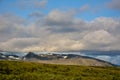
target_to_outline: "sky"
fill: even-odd
[[[57,51],[71,51],[90,50],[100,50],[104,51],[115,50],[120,50],[120,4],[119,6],[120,0],[0,0],[0,50],[11,51],[18,51],[22,52],[35,51],[50,51],[48,52]]]

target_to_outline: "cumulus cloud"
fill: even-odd
[[[57,42],[55,39],[53,43],[50,39],[49,42],[45,41],[42,42],[44,43],[39,43],[41,44],[33,46],[29,46],[23,49],[23,51],[27,52],[25,51],[32,51],[30,50],[37,51],[71,51],[69,50],[73,51],[83,48],[83,44],[82,44],[77,41],[67,39],[69,40],[66,39],[65,41],[64,39],[60,40],[57,39]],[[53,39],[52,38],[52,40],[53,40]]]
[[[24,48],[26,47],[35,45],[39,43],[39,39],[37,38],[11,38],[13,39],[9,39],[9,40],[5,42],[1,42],[1,45],[0,46],[3,46],[1,47],[4,51],[5,48],[7,48],[7,50],[12,50],[12,47],[14,51],[19,51]]]
[[[102,44],[108,44],[114,42],[115,39],[111,34],[104,30],[99,30],[97,31],[91,32],[84,36],[83,38],[84,40],[89,42],[89,43]]]
[[[83,37],[84,44],[88,45],[85,47],[89,49],[94,49],[99,50],[97,49],[102,50],[107,50],[111,49],[107,47],[109,47],[114,43],[116,42],[116,38],[108,32],[104,30],[100,30],[96,31],[90,32]],[[90,46],[93,45],[92,47]]]
[[[87,21],[75,18],[73,13],[68,12],[70,11],[65,12],[58,10],[54,10],[42,17],[37,14],[37,20],[33,21],[29,23],[29,21],[25,26],[26,21],[20,17],[13,15],[8,15],[10,14],[4,15],[0,15],[0,37],[2,37],[0,40],[0,49],[4,50],[15,51],[25,51],[23,52],[32,51],[72,51],[87,50],[85,49],[92,50],[96,50],[94,49],[101,50],[115,50],[120,49],[120,44],[119,38],[120,40],[119,31],[118,31],[120,28],[120,21],[116,19],[104,17],[100,17],[90,22],[87,22]]]
[[[60,25],[70,25],[72,22],[73,17],[73,13],[66,12],[62,12],[58,10],[54,10],[52,11],[45,17],[45,21],[46,25],[52,25],[50,26],[57,25],[57,26]]]
[[[25,20],[15,15],[9,14],[3,14],[5,15],[0,15],[0,37],[2,37],[2,39],[0,39],[0,41],[5,41],[9,39],[10,38],[19,37],[23,37],[28,36],[26,30],[26,29],[23,25],[25,21]]]
[[[112,1],[107,4],[106,4],[108,8],[115,9],[116,10],[120,10],[120,3],[119,5],[120,1],[120,0],[112,0]]]

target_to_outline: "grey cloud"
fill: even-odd
[[[27,16],[32,17],[38,18],[37,17],[39,18],[43,16],[44,15],[40,12],[34,12],[32,13]]]
[[[44,30],[45,29],[51,32],[57,33],[72,32],[77,31],[75,30],[78,30],[71,26],[74,25],[74,12],[72,11],[63,12],[59,10],[55,10],[51,11],[47,16],[42,17],[42,18],[41,20],[39,16],[39,20],[35,22],[36,25],[40,27],[40,26],[44,26]]]
[[[2,39],[0,39],[0,41],[6,41],[8,39],[16,37],[27,37],[28,35],[27,31],[26,33],[26,28],[24,26],[25,20],[17,16],[10,14],[3,14],[5,15],[0,15],[0,37],[2,37]]]
[[[58,51],[71,51],[88,49],[89,50],[115,50],[120,49],[120,42],[119,40],[120,38],[118,29],[120,29],[120,21],[116,19],[103,17],[100,17],[90,22],[85,21],[80,19],[77,19],[75,18],[73,12],[72,14],[68,12],[62,12],[58,10],[56,10],[49,13],[49,14],[41,18],[37,17],[39,19],[29,23],[27,24],[29,25],[24,25],[25,23],[24,19],[21,18],[17,16],[9,15],[0,15],[0,37],[2,37],[0,40],[0,49],[14,51]]]
[[[64,27],[58,26],[60,27],[51,27],[46,29],[50,31],[53,33],[66,33],[71,32],[69,33],[74,32],[79,31],[77,29],[69,27]]]
[[[45,18],[45,24],[48,25],[52,25],[50,26],[58,25],[56,26],[61,25],[70,25],[71,24],[73,19],[75,19],[73,17],[73,13],[63,12],[62,12],[58,10],[54,10],[50,12]]]
[[[42,23],[46,26],[50,26],[46,29],[49,30],[52,32],[58,33],[71,32],[80,31],[79,25],[81,28],[84,28],[86,23],[85,21],[76,19],[75,20],[74,15],[75,13],[72,11],[63,12],[59,10],[55,10],[51,11],[48,15],[44,17],[44,21]],[[38,23],[41,22],[40,20]],[[84,27],[82,27],[83,25]]]
[[[78,11],[82,12],[85,12],[89,10],[90,8],[91,7],[87,4],[85,5],[79,8],[81,9]]]
[[[107,44],[111,43],[115,41],[115,38],[108,32],[104,30],[99,30],[97,31],[96,31],[89,33],[86,35],[85,35],[83,39],[85,40],[83,41],[89,41],[89,43],[103,44]]]
[[[100,30],[96,31],[90,32],[83,37],[83,41],[85,45],[86,43],[86,48],[90,49],[101,50],[110,50],[113,49],[109,46],[113,46],[114,43],[115,45],[116,41],[118,43],[117,39],[110,33],[104,30]],[[90,46],[93,45],[92,47]]]
[[[1,47],[1,49],[6,50],[7,49],[7,50],[20,51],[21,50],[22,51],[21,49],[23,49],[29,46],[34,46],[34,45],[37,45],[39,43],[39,39],[38,38],[13,38],[8,40],[7,42],[2,42],[0,46]],[[1,46],[2,46],[2,47]],[[13,49],[12,49],[13,48]]]
[[[24,19],[23,19],[20,17],[13,14],[8,14],[10,13],[6,14],[8,13],[4,14],[1,14],[0,17],[0,23],[3,24],[1,23],[5,24],[3,23],[8,24],[20,24],[24,23]],[[6,20],[6,21],[5,22],[5,20]],[[15,23],[12,23],[13,22]]]
[[[99,17],[101,18],[98,18],[94,20],[90,23],[90,27],[92,27],[92,30],[98,30],[103,29],[110,33],[112,33],[113,36],[119,36],[120,22],[120,20],[111,18]]]
[[[120,0],[113,0],[105,5],[108,6],[106,7],[116,10],[120,10]]]

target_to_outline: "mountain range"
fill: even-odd
[[[6,52],[0,52],[0,60],[16,60],[25,61],[29,61],[41,63],[52,64],[58,64],[71,65],[75,65],[90,66],[117,66],[109,62],[102,60],[101,60],[94,58],[86,56],[79,55],[75,54],[66,54],[52,53],[48,53],[44,54],[40,53],[42,54],[37,54],[33,52],[30,52],[23,56],[19,56],[19,55],[13,53],[11,54],[3,54]]]
[[[42,63],[53,64],[57,64],[72,65],[76,65],[91,66],[115,66],[115,65],[105,61],[94,58],[89,57],[85,56],[78,55],[74,54],[56,54],[52,53],[44,54],[36,54],[32,52],[29,52],[28,54],[24,56],[25,60],[30,61]]]

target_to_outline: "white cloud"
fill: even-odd
[[[119,5],[120,1],[120,0],[113,0],[107,4],[107,7],[115,10],[120,10],[120,3]]]
[[[14,51],[76,51],[84,49],[95,50],[93,49],[104,50],[114,50],[119,49],[120,51],[120,43],[119,39],[120,39],[119,33],[120,27],[120,21],[112,18],[102,17],[100,17],[90,22],[85,21],[80,19],[76,19],[74,16],[74,13],[64,12],[58,10],[54,10],[49,13],[49,14],[45,16],[45,14],[42,18],[40,17],[35,17],[38,18],[34,21],[29,23],[28,21],[27,25],[24,25],[25,21],[25,20],[17,16],[9,15],[0,15],[0,37],[2,37],[0,40],[0,49]]]
[[[99,30],[97,31],[91,32],[84,36],[84,38],[83,38],[85,42],[87,42],[95,44],[108,44],[114,42],[116,39],[108,32],[104,30]]]
[[[22,49],[24,49],[26,47],[35,45],[40,43],[40,40],[37,38],[14,38],[10,39],[8,41],[4,42],[2,42],[0,43],[1,45],[0,44],[1,49],[6,50],[7,50],[10,51],[8,50],[12,51],[10,50],[15,51],[22,51]]]
[[[72,23],[73,17],[73,13],[66,12],[62,12],[58,10],[54,10],[50,12],[45,18],[45,23],[48,25],[58,25],[56,26],[61,25],[68,25]]]
[[[19,34],[19,38],[20,37],[24,36],[22,37],[27,36],[27,33],[25,27],[23,25],[25,21],[25,20],[17,16],[10,14],[3,14],[5,15],[0,15],[0,37],[2,37],[2,39],[0,39],[0,41],[6,41],[8,39],[13,37],[13,38],[18,36]]]
[[[109,29],[114,30],[117,26],[118,28],[118,26],[120,23],[120,21],[118,20],[116,20],[112,18],[107,17],[109,18],[105,17],[98,17],[100,18],[96,18],[93,22],[92,20],[92,26],[97,29],[102,29],[109,30]],[[111,29],[111,28],[112,28],[113,29]]]
[[[44,41],[46,42],[42,41],[45,42],[38,45],[30,47],[32,46],[29,46],[23,49],[23,51],[32,51],[30,50],[37,51],[71,51],[69,50],[74,51],[81,49],[83,49],[84,45],[81,43],[77,41],[67,39],[63,40],[65,39],[59,40],[58,38],[57,41],[55,39],[54,42],[52,42],[53,41],[53,38],[52,40],[52,41],[51,41],[50,39],[49,42]]]

